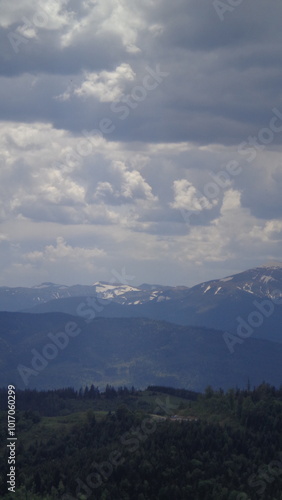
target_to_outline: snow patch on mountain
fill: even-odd
[[[247,283],[243,285],[243,290],[248,293],[254,294],[254,292],[252,290],[252,284],[248,283]],[[240,289],[242,287],[236,287]]]
[[[262,282],[267,283],[270,281],[274,281],[274,278],[270,276],[263,275],[260,279],[260,281],[264,281]]]
[[[157,302],[161,302],[166,300],[170,300],[170,298],[166,296],[162,295],[161,295],[157,298]]]
[[[126,285],[121,284],[121,285],[116,284],[116,285],[109,284],[105,283],[97,282],[92,285],[95,286],[95,291],[101,296],[99,297],[108,298],[113,298],[114,296],[123,295],[130,292],[140,292],[139,288],[137,288]]]

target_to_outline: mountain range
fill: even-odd
[[[87,320],[96,317],[144,317],[156,320],[163,320],[182,325],[194,325],[223,330],[236,334],[241,324],[250,324],[253,337],[282,342],[282,263],[270,263],[237,274],[199,284],[190,288],[186,287],[173,287],[144,284],[138,287],[134,287],[127,284],[97,282],[90,286],[77,285],[69,286],[46,283],[30,288],[0,288],[0,311],[20,311],[36,313],[59,312],[80,316]]]
[[[3,384],[15,383],[18,387],[46,388],[92,384],[103,387],[107,384],[117,385],[134,385],[140,388],[153,384],[202,390],[209,384],[217,387],[246,386],[248,380],[255,385],[264,381],[280,386],[282,378],[281,358],[282,354],[282,264],[272,263],[233,275],[199,284],[190,288],[143,284],[137,287],[126,284],[97,282],[90,286],[77,285],[69,286],[47,283],[29,288],[0,287],[0,378]]]

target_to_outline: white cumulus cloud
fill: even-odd
[[[81,97],[96,97],[101,102],[112,102],[121,98],[123,94],[123,88],[125,83],[129,81],[133,81],[135,77],[135,74],[130,65],[126,63],[123,63],[112,72],[104,71],[97,73],[86,73],[85,78],[81,86],[75,89],[73,93]]]
[[[216,200],[209,201],[207,197],[202,195],[202,193],[196,189],[192,183],[186,179],[182,179],[180,180],[176,180],[173,182],[174,200],[171,204],[171,207],[175,209],[182,209],[194,211],[201,211],[205,209],[211,210],[210,209],[217,205],[218,201]]]

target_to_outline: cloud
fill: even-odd
[[[103,71],[99,73],[85,73],[84,80],[80,87],[74,88],[73,94],[81,98],[93,97],[97,98],[101,102],[113,102],[120,99],[123,94],[123,83],[134,80],[135,74],[129,64],[123,63],[111,72],[107,71]],[[56,98],[65,100],[70,98],[71,94],[69,90]]]
[[[273,243],[277,242],[277,243],[281,244],[282,238],[282,225],[281,220],[270,220],[263,224],[255,225],[252,229],[250,235],[253,239],[266,244],[269,243]]]
[[[45,4],[41,4],[34,0],[24,0],[13,5],[6,2],[3,4],[0,26],[4,28],[8,28],[13,26],[16,24],[20,25],[20,29],[18,31],[25,35],[24,26],[27,29],[36,29],[36,28],[52,30],[57,30],[69,24],[72,20],[72,12],[67,10],[68,0],[52,0]]]
[[[28,253],[23,255],[24,259],[25,259],[31,263],[58,263],[60,260],[61,262],[78,263],[81,267],[92,268],[92,261],[96,259],[105,255],[104,249],[93,248],[89,249],[85,248],[75,247],[68,245],[62,237],[58,237],[56,241],[56,246],[52,245],[46,246],[43,251],[36,251]]]
[[[220,20],[212,2],[201,0],[133,0],[129,2],[122,0],[52,0],[46,4],[28,0],[3,3],[0,24],[0,88],[0,212],[1,236],[1,269],[3,282],[38,282],[37,276],[48,280],[49,274],[63,282],[73,276],[79,281],[90,279],[83,261],[102,279],[111,267],[132,266],[130,272],[142,281],[196,282],[224,272],[228,274],[272,258],[279,261],[281,251],[281,119],[277,117],[277,129],[270,141],[262,142],[270,126],[274,108],[281,114],[281,4],[275,0],[239,3]],[[227,168],[230,164],[236,165],[234,176]],[[95,255],[100,248],[105,252]],[[93,264],[97,257],[99,266]]]
[[[207,197],[202,195],[193,185],[193,184],[186,179],[183,179],[174,181],[173,185],[174,193],[174,200],[171,204],[171,207],[177,209],[184,209],[194,211],[201,211],[205,209],[210,210],[213,206],[217,205],[218,201],[216,200],[209,201]]]
[[[0,233],[0,243],[3,242],[5,242],[9,240],[8,236],[6,234]]]
[[[119,196],[127,200],[144,199],[150,201],[156,201],[157,197],[153,195],[152,191],[152,187],[146,182],[140,173],[136,170],[129,171],[124,163],[120,161],[116,161],[113,165],[114,170],[114,174],[116,174],[119,179],[120,183],[120,192]]]
[[[92,39],[94,31],[97,38],[109,35],[113,35],[120,39],[127,53],[138,53],[140,50],[136,44],[139,30],[145,27],[145,23],[142,17],[142,13],[139,9],[137,16],[135,10],[137,6],[136,4],[131,5],[123,1],[113,0],[105,0],[102,2],[83,2],[83,11],[73,24],[73,26],[62,36],[62,46],[64,47],[76,44],[82,38]]]
[[[0,173],[1,210],[3,218],[7,220],[15,216],[21,216],[38,221],[54,221],[64,224],[78,224],[82,223],[97,224],[116,224],[127,217],[122,207],[125,204],[138,205],[138,200],[142,200],[146,209],[150,205],[158,202],[151,186],[137,169],[139,164],[144,165],[144,161],[141,155],[130,155],[117,144],[111,148],[105,140],[95,140],[87,156],[79,155],[81,140],[45,124],[8,124],[3,125],[0,140],[2,147],[3,168]],[[111,205],[121,208],[112,210]],[[87,143],[84,137],[83,144]],[[94,146],[99,146],[98,151]],[[115,159],[119,155],[121,159]],[[24,162],[22,158],[24,152]]]

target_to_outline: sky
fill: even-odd
[[[0,144],[0,286],[31,286],[47,281],[65,284],[91,284],[99,280],[111,281],[114,276],[125,276],[132,284],[151,283],[191,286],[200,282],[229,275],[271,261],[281,261],[282,233],[282,171],[281,152],[282,124],[281,3],[277,0],[173,0],[53,0],[46,2],[31,0],[0,0]]]

